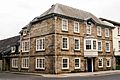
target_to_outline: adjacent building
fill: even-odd
[[[80,72],[90,72],[107,70],[111,70],[113,69],[115,64],[114,57],[112,30],[114,29],[114,26],[106,23],[92,14],[88,12],[81,10],[76,9],[71,7],[60,4],[54,4],[56,5],[52,5],[50,9],[49,9],[41,15],[37,17],[34,18],[29,24],[22,28],[20,32],[20,39],[19,43],[20,47],[18,48],[12,47],[10,61],[11,61],[10,70],[13,71],[32,72],[57,74],[59,73]],[[19,53],[20,54],[16,54],[16,50],[13,49],[17,49],[17,53]]]

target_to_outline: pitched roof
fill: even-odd
[[[120,26],[120,23],[118,22],[117,22],[110,20],[103,18],[98,18],[102,20],[102,21],[106,21],[113,24],[114,25]]]
[[[0,54],[1,54],[5,51],[10,50],[11,46],[14,45],[18,45],[20,38],[20,36],[16,36],[14,37],[9,38],[2,40],[0,40]]]

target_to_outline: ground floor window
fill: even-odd
[[[12,58],[12,68],[18,68],[18,58]]]
[[[36,69],[45,69],[45,58],[41,57],[37,57],[39,58],[36,58]]]
[[[29,58],[22,58],[22,68],[29,68]]]
[[[98,61],[98,67],[103,67],[103,58],[99,58]]]
[[[80,58],[75,58],[75,69],[80,69]]]
[[[106,67],[111,67],[111,58],[106,58]]]
[[[69,69],[69,58],[62,58],[62,69]]]

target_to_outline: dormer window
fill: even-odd
[[[14,46],[12,47],[11,48],[11,53],[14,53],[16,51],[16,47]]]
[[[27,29],[24,29],[23,31],[23,35],[26,35],[27,33]]]

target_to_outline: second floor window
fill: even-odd
[[[105,37],[109,37],[109,29],[107,28],[105,28]]]
[[[29,45],[30,47],[29,42],[27,39],[26,41],[22,41],[22,52],[28,52],[29,50]]]
[[[101,27],[98,26],[97,29],[97,35],[100,36],[101,36]]]
[[[90,50],[91,48],[91,40],[86,40],[86,50]]]
[[[66,19],[62,19],[62,31],[68,31],[68,20]]]
[[[106,44],[106,52],[110,52],[110,42],[107,41]]]
[[[84,42],[85,46],[85,50],[97,50],[97,40],[95,39],[85,39],[85,44]]]
[[[40,39],[36,39],[36,51],[45,50],[45,38],[38,38]]]
[[[75,33],[79,33],[79,22],[74,22],[74,31]]]
[[[69,49],[69,42],[68,37],[62,37],[62,49]]]

